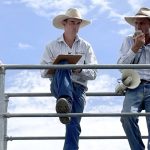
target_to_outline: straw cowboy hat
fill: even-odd
[[[78,9],[72,8],[71,8],[67,10],[65,14],[60,15],[56,16],[53,20],[53,24],[56,28],[63,29],[64,27],[62,23],[62,21],[63,21],[70,18],[78,19],[82,20],[80,27],[83,27],[91,23],[91,21],[83,19]]]
[[[138,13],[134,15],[136,16],[131,16],[125,17],[125,19],[129,24],[134,26],[135,19],[140,18],[149,18],[150,20],[150,9],[148,8],[142,8],[137,12]]]

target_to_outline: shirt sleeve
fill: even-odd
[[[130,64],[133,60],[135,57],[136,53],[134,53],[131,49],[132,46],[134,42],[132,38],[133,37],[128,37],[123,41],[120,51],[120,58],[119,58],[117,63],[120,64]]]
[[[82,69],[81,74],[80,72],[80,76],[86,80],[94,80],[96,78],[97,74],[97,69]],[[97,64],[97,60],[93,50],[91,46],[90,45],[86,53],[84,64],[91,64],[92,65]]]
[[[51,50],[49,45],[47,45],[41,59],[41,63],[39,64],[44,65],[51,65],[53,61],[52,58],[53,58]],[[53,76],[50,74],[48,74],[48,69],[42,69],[40,70],[41,74],[41,77],[46,78],[50,78]]]

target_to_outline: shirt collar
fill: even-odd
[[[65,42],[63,35],[62,35],[56,40],[59,42]],[[76,35],[75,43],[76,42],[80,40],[80,39],[78,35]]]

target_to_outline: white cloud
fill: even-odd
[[[103,92],[113,91],[114,86],[116,81],[116,78],[114,77],[110,78],[110,76],[106,74],[102,75],[104,74],[101,75],[96,78],[97,79],[93,81],[89,81],[89,91],[94,92],[100,91]]]
[[[118,31],[119,34],[125,36],[123,35],[128,35],[132,33],[133,32],[131,28],[126,28],[124,29],[120,29],[122,30]]]
[[[53,117],[49,118],[8,118],[8,136],[65,136],[65,127],[59,122],[58,118]],[[8,93],[13,92],[40,92],[49,92],[49,83],[50,83],[48,79],[44,79],[40,77],[39,71],[27,71],[25,70],[13,75],[14,76],[7,77],[9,82],[6,82],[6,88]],[[99,136],[118,135],[124,135],[119,118],[101,117],[83,117],[81,123],[82,128],[82,132],[81,136],[91,136],[95,135]],[[49,112],[55,113],[55,99],[51,97],[29,97],[19,98],[12,97],[9,102],[9,106],[8,111],[11,113],[51,113]],[[113,112],[120,112],[122,106],[119,102],[123,98],[110,98],[90,97],[87,101],[85,112],[92,113],[97,113],[104,112],[102,113]],[[29,150],[33,149],[40,150],[46,150],[53,149],[57,150],[62,149],[64,140],[56,140],[36,141],[33,140],[29,141],[16,141],[8,142],[8,150]],[[80,149],[83,150],[91,149],[94,150],[99,150],[99,148],[109,150],[129,150],[128,144],[126,140],[89,140],[80,140]],[[113,91],[115,85],[116,79],[106,74],[101,74],[96,80],[89,83],[89,92],[102,92]],[[147,134],[145,126],[145,122],[142,121],[142,133]]]
[[[101,6],[101,10],[105,10],[104,11],[112,9],[110,7],[110,2],[107,0],[91,0],[92,4],[96,6]]]
[[[81,0],[83,1],[77,0],[68,0],[70,1],[62,0],[52,0],[54,1],[48,0],[17,0],[15,1],[9,0],[9,4],[11,1],[12,5],[14,3],[18,3],[23,4],[27,7],[28,7],[32,8],[35,13],[42,16],[48,17],[52,17],[56,15],[57,14],[63,13],[67,9],[71,7],[76,7],[80,10],[83,15],[86,15],[90,14],[93,10],[96,10],[96,13],[93,14],[92,18],[95,18],[92,20],[94,20],[99,18],[99,14],[101,14],[105,12],[109,12],[107,13],[110,19],[115,19],[119,20],[116,22],[120,22],[120,20],[122,17],[122,15],[118,13],[111,7],[111,3],[107,0],[91,0],[87,2],[86,0]]]
[[[137,11],[140,7],[144,7],[145,3],[146,0],[137,0],[139,1],[135,0],[128,0],[128,2],[130,6],[132,9],[132,11],[136,11],[137,13]],[[145,5],[145,7],[146,7],[146,6]]]
[[[27,7],[29,7],[37,14],[41,16],[50,17],[56,16],[54,15],[62,13],[67,9],[71,7],[75,7],[79,8],[82,14],[85,15],[89,15],[95,20],[99,19],[99,15],[107,12],[108,18],[109,19],[113,20],[119,24],[125,24],[123,17],[133,13],[133,11],[138,11],[136,10],[143,6],[148,1],[146,0],[138,0],[140,1],[132,0],[128,0],[127,3],[131,8],[130,12],[124,12],[123,14],[117,11],[112,5],[112,4],[114,5],[115,3],[108,0],[92,0],[88,1],[84,0],[68,0],[70,1],[62,0],[52,0],[54,1],[48,0],[8,0],[3,2],[3,3],[8,4],[18,3],[23,4]],[[90,15],[95,9],[96,11],[94,14]]]
[[[20,42],[19,44],[18,42],[18,47],[21,49],[27,49],[33,47],[29,44]]]
[[[54,1],[48,0],[18,0],[17,2],[21,4],[23,4],[28,7],[32,8],[35,13],[42,16],[49,17],[53,16],[57,14],[61,13],[67,9],[71,7],[76,7],[80,9],[83,14],[85,14],[87,10],[85,6],[84,7],[85,2],[83,1],[82,3],[81,0],[78,4],[76,0],[68,0],[70,1],[62,0],[52,0]]]

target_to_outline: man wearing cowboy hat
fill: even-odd
[[[53,24],[56,28],[65,30],[64,31],[63,35],[56,40],[47,45],[42,58],[41,64],[50,64],[52,65],[58,55],[63,54],[67,55],[74,54],[78,54],[82,55],[81,59],[78,62],[78,64],[97,64],[97,61],[95,55],[91,46],[88,42],[84,40],[77,35],[79,29],[91,23],[90,21],[83,19],[78,9],[71,8],[66,11],[66,13],[61,15],[56,16],[53,20]],[[48,74],[48,70],[44,69],[41,73],[42,77],[49,77],[51,80],[51,92],[53,96],[57,99],[56,108],[57,113],[82,113],[84,109],[85,101],[85,92],[87,89],[87,81],[96,79],[96,69],[56,69],[54,74]],[[82,117],[59,117],[61,123],[66,124],[66,134],[64,148],[63,150],[78,150],[78,146],[79,136],[81,132],[80,122]],[[68,64],[68,60],[63,60],[58,63],[61,64]]]
[[[121,49],[121,55],[118,61],[119,64],[150,64],[150,9],[148,8],[141,8],[135,16],[125,17],[125,19],[130,25],[134,26],[136,35],[135,33],[133,36],[128,36],[123,43]],[[136,69],[140,76],[141,82],[137,88],[133,89],[127,89],[126,94],[125,92],[125,97],[122,111],[123,113],[128,112],[138,113],[145,109],[146,112],[150,112],[150,71],[147,69]],[[127,136],[131,150],[144,150],[145,148],[144,144],[141,137],[141,133],[138,124],[138,116],[122,116],[121,119],[122,124],[125,132]],[[148,115],[146,118],[149,136],[148,137],[148,150],[150,150],[150,118]]]

